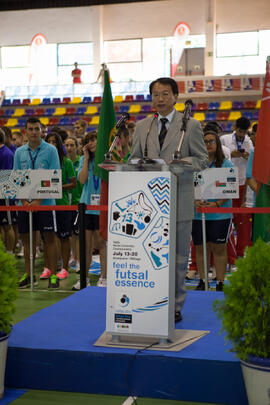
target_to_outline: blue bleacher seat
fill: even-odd
[[[253,118],[253,112],[249,111],[243,111],[242,114],[242,116],[250,120],[254,119]]]
[[[232,132],[232,128],[234,124],[233,122],[228,122],[226,126],[226,132]]]
[[[148,94],[146,98],[147,101],[152,101],[152,98],[150,94]]]
[[[60,125],[66,126],[71,124],[71,122],[70,118],[66,117],[64,117],[60,119],[59,124]]]
[[[75,122],[79,120],[78,119],[77,117],[72,117],[70,123],[70,125],[74,125]]]
[[[53,98],[52,103],[53,104],[60,104],[61,103],[61,99],[57,97],[58,98]]]
[[[255,111],[253,111],[253,118],[251,119],[255,120],[258,120],[259,118],[259,111],[257,110]]]
[[[140,95],[136,95],[136,101],[141,101],[139,102],[144,101],[145,101],[144,95],[142,94],[138,94]]]
[[[146,115],[139,114],[141,115],[137,115],[136,120],[137,121],[141,120],[147,117],[146,116]]]
[[[84,115],[85,112],[87,108],[85,107],[78,107],[76,114],[79,115]]]
[[[206,112],[205,115],[205,120],[208,121],[216,121],[217,116],[216,112]]]
[[[241,101],[233,101],[232,105],[232,109],[235,110],[243,109],[244,107],[244,103]]]
[[[152,109],[152,106],[149,104],[144,104],[146,105],[142,105],[141,110],[141,112],[150,113],[151,113]]]
[[[55,111],[55,108],[53,107],[48,107],[50,108],[46,108],[44,115],[47,116],[52,116]]]
[[[11,104],[11,100],[9,99],[4,99],[2,105],[3,106],[10,106]]]
[[[43,98],[42,103],[40,104],[45,104],[46,105],[51,104],[51,99],[49,98]]]
[[[25,127],[26,125],[26,119],[24,118],[18,118],[18,126],[21,127]]]
[[[86,97],[83,97],[82,104],[90,104],[92,102],[92,98],[88,96],[84,96]]]
[[[208,110],[218,110],[220,106],[220,102],[209,102],[208,106]]]
[[[19,99],[14,99],[12,103],[12,105],[21,105],[21,100]]]
[[[121,105],[119,108],[119,113],[121,113],[128,112],[129,108],[129,106],[127,105]]]
[[[35,111],[34,109],[26,109],[25,111],[25,115],[29,116],[33,116]]]
[[[5,112],[5,116],[7,117],[11,117],[14,113],[15,110],[13,109],[7,109]]]

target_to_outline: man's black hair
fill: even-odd
[[[151,82],[149,86],[149,91],[152,96],[152,91],[155,84],[158,83],[165,85],[167,85],[171,86],[171,87],[173,94],[178,96],[179,91],[178,90],[178,86],[175,80],[171,78],[167,77],[161,77],[163,78],[159,78],[154,81]]]
[[[248,118],[244,117],[240,117],[240,118],[236,120],[236,128],[243,130],[247,130],[250,126],[250,120]]]
[[[28,123],[32,124],[39,123],[41,126],[41,123],[39,119],[40,118],[34,117],[36,116],[32,116],[28,118],[27,117],[26,126],[27,129],[27,125]]]

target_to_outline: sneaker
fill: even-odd
[[[49,278],[48,289],[50,290],[54,290],[59,289],[60,284],[59,281],[59,280],[55,274],[54,274]]]
[[[223,291],[223,287],[224,283],[222,281],[218,281],[216,284],[216,291]]]
[[[63,268],[56,274],[57,278],[62,280],[67,278],[69,274],[67,270]]]
[[[44,280],[50,278],[51,274],[51,270],[45,267],[42,274],[40,276],[40,280]]]
[[[205,283],[201,278],[200,281],[195,290],[200,291],[204,291],[205,289]],[[209,287],[209,282],[208,284],[208,289]]]
[[[21,278],[19,281],[19,285],[18,287],[22,289],[25,288],[30,287],[31,283],[31,281],[30,276],[29,276],[25,273]],[[35,285],[39,284],[37,283],[35,275],[34,275],[33,279],[34,283],[34,285]]]
[[[195,278],[197,272],[195,271],[197,270],[189,270],[186,276],[187,281],[188,280],[191,280]]]
[[[72,291],[79,291],[81,289],[80,280],[78,280],[77,283],[74,284],[72,288]],[[90,282],[87,278],[87,282],[86,286],[88,287],[90,286]]]
[[[20,252],[17,253],[17,257],[24,257],[24,248],[22,245]]]
[[[97,283],[97,286],[100,287],[106,287],[107,285],[107,280],[104,278],[100,277]]]

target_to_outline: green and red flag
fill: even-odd
[[[101,179],[101,186],[100,205],[108,205],[108,171],[100,167],[99,168],[99,164],[104,162],[104,155],[108,151],[113,138],[113,134],[115,130],[116,118],[112,95],[108,72],[107,70],[104,70],[104,89],[100,113],[99,127],[98,128],[97,143],[95,155],[95,165],[94,169],[95,175]],[[107,241],[107,233],[108,215],[106,211],[100,211],[100,233],[103,238]]]
[[[258,183],[256,199],[256,207],[270,207],[270,57],[268,56],[266,64],[266,74],[265,78],[262,98],[256,137],[256,145],[254,150],[253,169],[252,174]],[[254,243],[260,236],[265,242],[270,241],[270,214],[256,214],[254,218],[253,235],[253,239]]]

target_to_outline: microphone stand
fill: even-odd
[[[142,169],[143,166],[141,165],[155,165],[157,162],[155,160],[148,158],[148,143],[147,145],[149,135],[153,124],[158,115],[159,114],[155,113],[150,125],[147,132],[146,137],[145,146],[143,156],[137,163],[138,167]]]
[[[169,163],[171,164],[178,163],[182,163],[190,165],[192,164],[188,158],[182,158],[181,160],[181,154],[180,152],[183,141],[186,131],[187,127],[187,123],[190,117],[190,114],[193,103],[191,99],[188,99],[185,103],[185,109],[183,115],[182,121],[182,125],[180,131],[181,132],[179,142],[176,150],[173,155],[173,160]]]
[[[113,160],[113,151],[118,140],[120,135],[121,130],[124,125],[124,124],[121,126],[120,126],[109,149],[109,151],[105,153],[104,158],[105,158],[103,163],[108,163],[118,165],[116,164],[121,164],[120,162]]]

